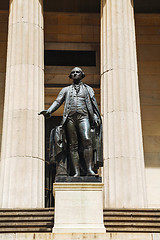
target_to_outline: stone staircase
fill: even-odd
[[[0,233],[44,233],[51,232],[54,224],[54,208],[46,208],[44,209],[0,209]],[[140,233],[149,232],[156,233],[160,232],[160,209],[104,209],[104,223],[106,228],[106,232],[142,232]]]
[[[54,209],[52,208],[46,209],[48,208],[44,208],[42,209],[0,209],[0,233],[30,233],[32,232],[37,233],[52,232],[52,230],[54,222]]]
[[[160,209],[104,209],[104,224],[106,228],[106,232],[138,232],[145,233],[150,232],[159,233],[160,231]]]

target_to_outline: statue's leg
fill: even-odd
[[[79,162],[78,145],[78,141],[76,129],[74,122],[72,119],[73,118],[69,118],[66,123],[66,128],[68,144],[70,153],[71,159],[73,166],[75,174],[74,177],[80,176],[80,169]]]
[[[91,134],[90,123],[88,118],[82,117],[79,122],[79,131],[81,139],[83,145],[84,153],[84,157],[87,169],[87,175],[91,175],[92,176],[96,175],[92,169],[93,157],[93,152],[92,145]]]

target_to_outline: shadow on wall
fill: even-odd
[[[9,0],[1,0],[0,3],[0,10],[3,10],[8,11],[9,9]]]
[[[64,12],[77,13],[75,12],[82,13],[99,13],[100,11],[100,1],[96,0],[66,0],[60,0],[56,1],[50,0],[45,0],[44,3],[44,10],[47,12]]]

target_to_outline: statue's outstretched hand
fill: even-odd
[[[38,115],[42,115],[47,118],[50,118],[51,116],[51,114],[46,110],[44,110],[40,112],[39,111]]]

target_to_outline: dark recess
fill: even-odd
[[[56,1],[50,0],[45,0],[44,3],[44,9],[45,11],[62,12],[72,12],[77,13],[75,12],[84,13],[99,13],[100,11],[100,1],[98,0],[60,0]]]
[[[60,0],[56,1],[50,0],[44,0],[44,11],[57,12],[70,12],[89,13],[100,13],[100,0]],[[160,0],[134,0],[135,12],[136,13],[160,13]],[[0,9],[3,10],[8,10],[9,8],[9,0],[0,0]]]
[[[96,52],[94,51],[71,51],[53,50],[45,50],[45,65],[48,66],[96,66]]]
[[[160,13],[160,0],[134,0],[134,7],[135,13]]]

